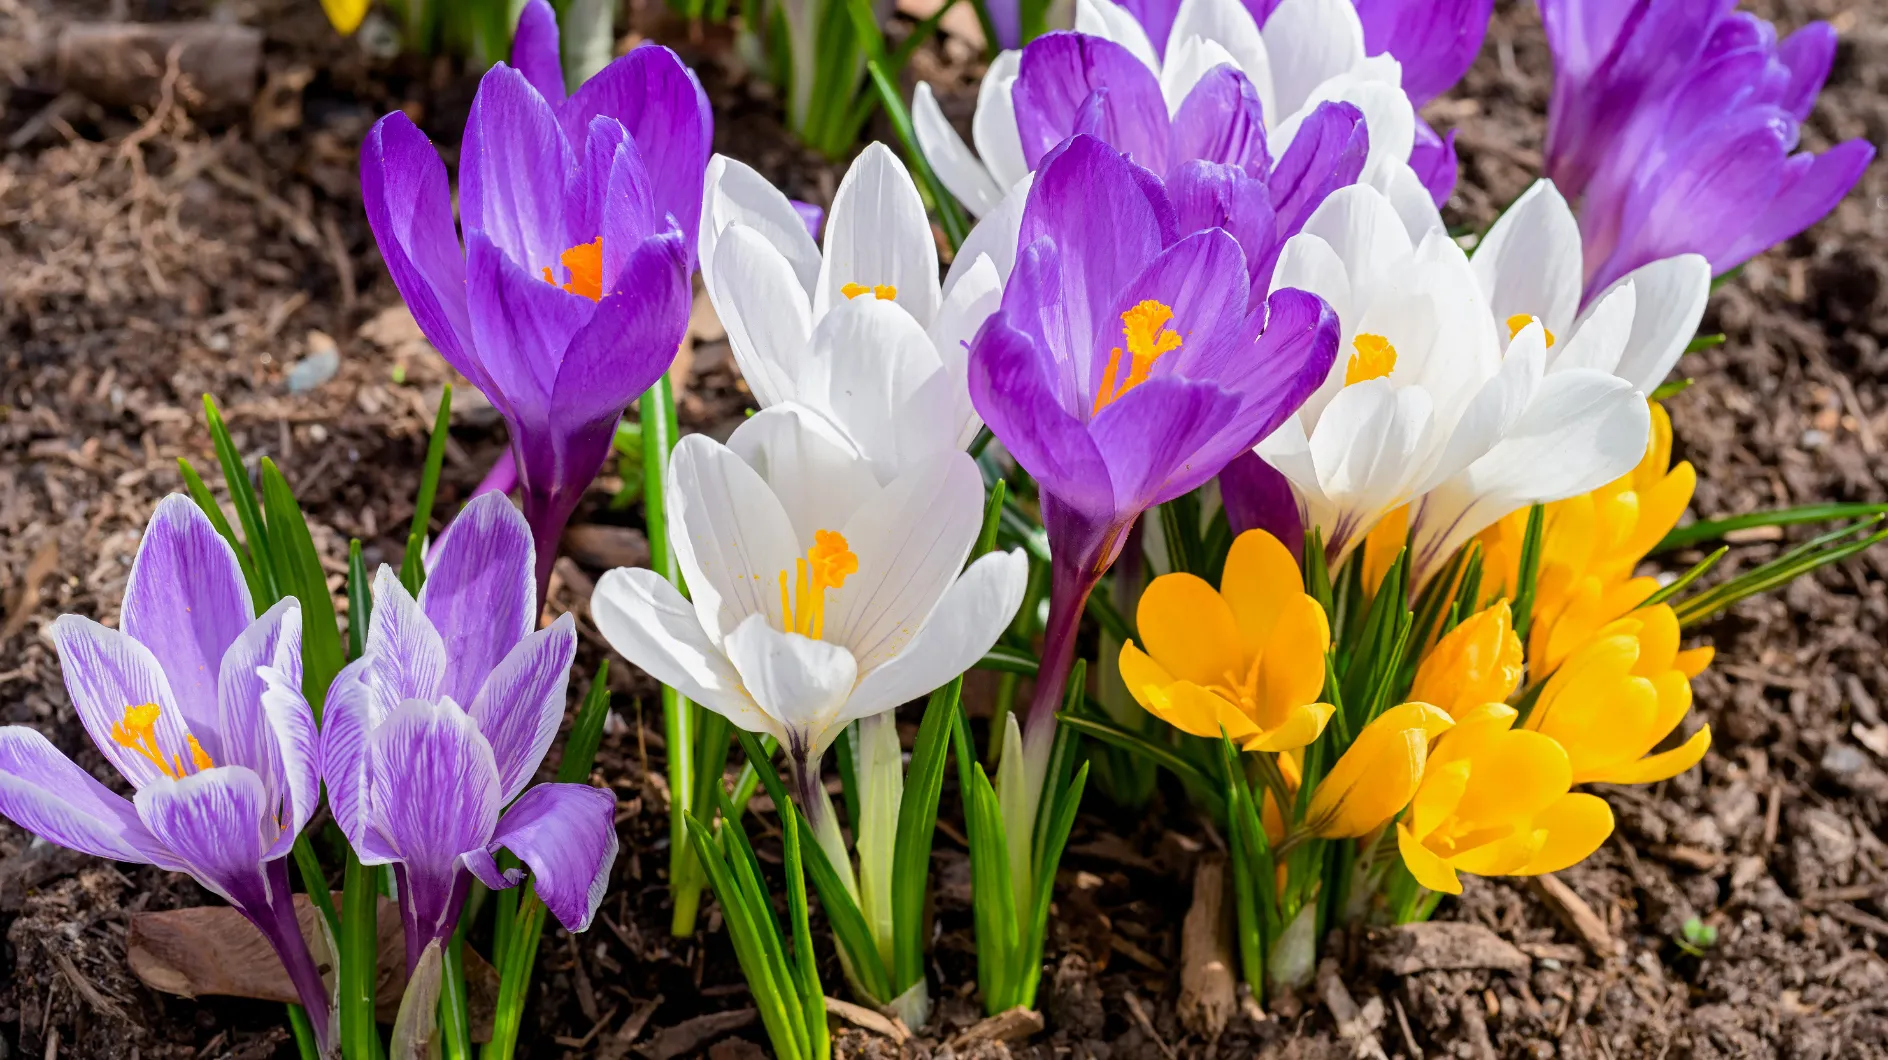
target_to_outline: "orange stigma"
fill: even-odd
[[[849,300],[871,292],[876,299],[890,301],[895,299],[897,295],[897,289],[895,285],[875,285],[869,286],[856,283],[847,283],[841,287],[841,293]]]
[[[1127,391],[1149,379],[1154,364],[1161,356],[1181,347],[1184,341],[1179,334],[1166,326],[1174,314],[1170,306],[1148,298],[1122,313],[1123,331],[1130,364],[1126,378],[1117,383],[1123,350],[1119,347],[1112,349],[1101,385],[1096,393],[1092,414],[1097,414]]]
[[[180,779],[188,774],[214,767],[214,763],[193,735],[186,737],[191,759],[187,766],[181,756],[168,756],[159,745],[155,730],[161,711],[155,703],[126,706],[123,719],[112,726],[111,737],[115,743],[132,750],[149,761],[164,775],[173,779]]]
[[[600,235],[594,241],[569,248],[560,256],[560,261],[570,276],[570,282],[559,285],[564,290],[598,302],[602,296],[602,239]],[[551,268],[545,267],[542,271],[543,281],[557,285]]]
[[[847,578],[858,570],[859,563],[844,536],[838,532],[822,529],[815,532],[815,543],[804,558],[797,560],[797,577],[790,593],[788,571],[782,570],[779,574],[782,609],[786,631],[817,639],[822,637],[826,589],[841,588]]]

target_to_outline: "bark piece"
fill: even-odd
[[[950,1043],[954,1049],[977,1042],[992,1041],[1020,1041],[1041,1032],[1044,1027],[1044,1019],[1038,1011],[1018,1006],[981,1020],[952,1039]]]
[[[1232,945],[1230,907],[1225,900],[1225,859],[1215,854],[1201,859],[1195,872],[1192,904],[1183,924],[1181,988],[1177,1006],[1181,1022],[1194,1034],[1217,1039],[1237,1008],[1237,981],[1233,970],[1235,959]]]
[[[902,1044],[912,1036],[902,1020],[888,1016],[869,1008],[827,996],[825,1003],[827,1012],[861,1029],[890,1039],[896,1043]]]
[[[758,1010],[751,1008],[712,1013],[692,1018],[658,1032],[646,1043],[636,1047],[636,1051],[650,1060],[672,1060],[676,1057],[692,1054],[706,1043],[753,1024],[758,1018]]]
[[[1578,894],[1551,873],[1531,878],[1531,886],[1562,922],[1577,935],[1588,949],[1603,960],[1621,956],[1624,946],[1612,937],[1604,921]]]
[[[1375,937],[1376,946],[1370,954],[1371,966],[1388,973],[1403,976],[1436,970],[1496,969],[1506,971],[1522,971],[1530,967],[1527,955],[1483,925],[1467,922],[1424,922],[1401,925],[1378,933]]]

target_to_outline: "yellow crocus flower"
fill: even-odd
[[[1574,648],[1590,640],[1599,629],[1639,605],[1659,587],[1653,578],[1631,576],[1639,563],[1675,525],[1689,503],[1696,485],[1695,471],[1687,461],[1671,466],[1672,431],[1668,413],[1653,402],[1647,453],[1632,471],[1591,492],[1545,506],[1541,556],[1527,652],[1535,674],[1552,673]],[[1524,509],[1510,514],[1481,534],[1488,572],[1499,580],[1510,597],[1516,588],[1528,514]]]
[[[329,20],[336,30],[344,36],[351,35],[360,25],[372,0],[321,0],[321,4]]]
[[[1446,712],[1428,703],[1410,702],[1389,709],[1367,724],[1314,790],[1306,818],[1308,829],[1327,838],[1363,836],[1377,829],[1406,806],[1422,781],[1430,742],[1455,724]]]
[[[1222,732],[1245,750],[1288,751],[1314,742],[1333,713],[1333,706],[1320,702],[1330,635],[1327,618],[1317,601],[1303,591],[1302,575],[1290,552],[1270,534],[1255,530],[1239,535],[1230,551],[1218,591],[1192,574],[1176,573],[1158,577],[1143,591],[1136,619],[1145,650],[1128,640],[1119,656],[1121,680],[1134,698],[1149,712],[1188,734],[1217,739]]]
[[[1459,721],[1464,712],[1484,704],[1504,702],[1516,689],[1524,670],[1523,648],[1514,630],[1508,601],[1502,600],[1465,620],[1438,641],[1420,663],[1408,698],[1437,705]]]
[[[1420,884],[1434,891],[1461,894],[1460,871],[1482,876],[1535,875],[1565,868],[1586,858],[1610,835],[1615,822],[1606,801],[1594,795],[1570,792],[1573,772],[1567,751],[1540,732],[1512,729],[1517,712],[1504,704],[1488,703],[1462,711],[1455,726],[1435,743],[1408,812],[1397,826],[1398,847],[1407,868]]]
[[[1706,725],[1681,746],[1656,755],[1650,752],[1681,724],[1692,702],[1690,679],[1702,671],[1714,654],[1709,646],[1681,652],[1679,624],[1670,606],[1662,604],[1638,610],[1603,627],[1593,639],[1575,649],[1549,680],[1527,719],[1526,728],[1548,735],[1564,747],[1571,761],[1574,784],[1597,782],[1624,784],[1647,783],[1670,778],[1698,763],[1711,744],[1710,728]]]

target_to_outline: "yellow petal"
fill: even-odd
[[[1157,577],[1143,593],[1137,612],[1138,628],[1147,652],[1176,678],[1206,685],[1227,682],[1229,674],[1241,679],[1246,669],[1246,658],[1232,613],[1220,595],[1207,582],[1191,574],[1177,573]]]
[[[1480,876],[1496,876],[1512,874],[1530,863],[1547,841],[1546,831],[1529,827],[1516,830],[1510,826],[1505,832],[1488,831],[1462,844],[1464,848],[1451,862],[1460,871]]]
[[[1522,645],[1514,632],[1508,602],[1504,599],[1461,622],[1434,646],[1419,666],[1409,698],[1437,704],[1453,715],[1485,702],[1500,702],[1512,694],[1521,677],[1524,665]]]
[[[1634,565],[1674,528],[1695,493],[1696,471],[1688,461],[1676,466],[1658,482],[1640,493],[1640,513],[1632,535],[1621,550]]]
[[[1537,829],[1546,833],[1546,841],[1527,864],[1511,873],[1515,875],[1534,875],[1558,871],[1578,863],[1598,849],[1614,829],[1614,816],[1604,799],[1585,793],[1571,793],[1562,797],[1537,816],[1534,823]]]
[[[1245,650],[1250,655],[1257,654],[1269,640],[1284,603],[1304,594],[1303,579],[1292,551],[1266,531],[1252,530],[1239,535],[1231,546],[1221,578],[1220,592],[1239,629]]]
[[[1671,750],[1619,766],[1597,771],[1592,774],[1576,774],[1576,783],[1598,782],[1620,784],[1644,784],[1669,779],[1697,764],[1711,746],[1711,733],[1708,724],[1680,746]]]
[[[1673,662],[1674,667],[1684,673],[1686,677],[1694,679],[1706,669],[1715,656],[1715,649],[1709,645],[1679,652]]]
[[[1314,791],[1307,816],[1317,833],[1329,837],[1362,836],[1378,827],[1406,806],[1421,779],[1429,742],[1453,725],[1453,720],[1440,709],[1425,703],[1406,703],[1389,709],[1365,727]]]
[[[1418,883],[1432,891],[1458,895],[1462,893],[1462,886],[1453,868],[1446,862],[1416,840],[1407,827],[1399,825],[1397,830],[1398,844],[1404,863]]]
[[[1257,732],[1257,728],[1250,719],[1233,704],[1192,682],[1177,681],[1163,688],[1150,690],[1149,712],[1190,735],[1219,740],[1222,731],[1236,743]]]
[[[1363,558],[1363,576],[1365,591],[1373,596],[1400,551],[1406,547],[1409,539],[1409,519],[1408,504],[1385,514],[1365,538]]]
[[[321,0],[322,6],[330,22],[343,36],[350,35],[358,28],[369,6],[370,0]]]
[[[1334,706],[1324,703],[1312,703],[1293,708],[1283,724],[1248,740],[1243,748],[1248,751],[1280,752],[1296,750],[1307,746],[1316,740],[1334,713]]]
[[[1147,689],[1162,689],[1174,683],[1175,677],[1140,649],[1131,639],[1123,644],[1118,658],[1119,674],[1124,686],[1139,704],[1150,709]]]
[[[1634,611],[1634,616],[1642,621],[1642,627],[1639,634],[1640,650],[1633,672],[1641,676],[1651,677],[1671,669],[1677,653],[1681,634],[1675,614],[1669,605],[1662,604]]]
[[[1258,691],[1262,724],[1280,725],[1287,711],[1319,699],[1324,687],[1326,672],[1326,654],[1331,643],[1327,618],[1315,599],[1301,593],[1284,603],[1260,657],[1261,667]]]
[[[1522,730],[1501,732],[1472,760],[1473,770],[1470,783],[1455,811],[1458,817],[1482,828],[1504,822],[1521,828],[1539,812],[1570,788],[1573,774],[1568,754],[1556,741],[1537,732]],[[1460,731],[1460,727],[1439,741],[1438,753]]]
[[[1423,777],[1402,825],[1416,837],[1426,838],[1453,815],[1470,783],[1472,766],[1470,761],[1462,759],[1440,764],[1433,757],[1425,766]]]

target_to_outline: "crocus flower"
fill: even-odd
[[[459,198],[465,249],[454,229],[452,194],[443,164],[425,136],[399,111],[380,119],[363,145],[362,187],[369,220],[390,273],[427,338],[506,418],[526,515],[537,539],[537,591],[543,595],[563,525],[607,456],[621,410],[665,372],[683,336],[690,308],[688,227],[696,223],[701,166],[706,162],[706,104],[691,74],[667,50],[644,45],[605,69],[566,100],[544,60],[527,63],[533,77],[501,63],[485,75],[472,105],[461,154]]]
[[[1464,76],[1481,47],[1493,7],[1493,0],[1352,0],[1362,26],[1366,54],[1388,53],[1401,63],[1401,86],[1416,109],[1451,89]],[[1266,4],[1270,0],[1246,0],[1248,8]]]
[[[1431,743],[1455,724],[1448,714],[1436,706],[1410,701],[1388,709],[1367,724],[1314,789],[1304,822],[1308,831],[1327,838],[1360,837],[1373,832],[1400,812],[1414,795],[1422,781]]]
[[[1157,717],[1194,736],[1218,739],[1222,733],[1245,750],[1277,752],[1304,748],[1319,736],[1335,709],[1319,700],[1325,681],[1325,658],[1330,645],[1329,624],[1319,603],[1304,591],[1298,564],[1280,541],[1259,530],[1236,537],[1228,555],[1218,591],[1191,573],[1171,573],[1155,579],[1143,593],[1137,611],[1137,629],[1146,646],[1145,652],[1131,640],[1123,645],[1119,659],[1122,682],[1140,705]]]
[[[1488,703],[1503,703],[1517,688],[1525,670],[1523,648],[1514,630],[1509,602],[1505,598],[1467,618],[1438,640],[1420,662],[1408,698],[1436,705],[1460,721],[1467,712]]]
[[[1039,485],[1052,554],[1051,613],[1027,740],[1043,755],[1074,647],[1073,635],[1088,593],[1119,552],[1130,525],[1146,509],[1195,489],[1290,414],[1326,373],[1335,354],[1336,323],[1321,300],[1299,291],[1278,291],[1265,303],[1248,302],[1246,260],[1235,238],[1219,227],[1177,238],[1176,217],[1190,206],[1186,194],[1169,195],[1153,176],[1095,138],[1078,135],[1047,160],[1030,190],[1022,220],[1017,264],[1001,304],[972,344],[969,388],[980,416]]]
[[[1680,726],[1693,700],[1689,681],[1706,667],[1714,654],[1710,647],[1680,650],[1680,626],[1669,604],[1639,609],[1603,627],[1595,638],[1573,651],[1553,674],[1526,720],[1526,727],[1551,737],[1565,748],[1572,764],[1573,783],[1646,784],[1676,776],[1700,761],[1712,742],[1708,724],[1678,747],[1655,755],[1652,750]]]
[[[1492,303],[1476,271],[1431,210],[1415,230],[1388,197],[1370,186],[1356,185],[1333,193],[1286,246],[1272,281],[1274,288],[1297,287],[1322,295],[1342,322],[1344,358],[1294,417],[1261,443],[1257,452],[1293,482],[1307,524],[1321,527],[1332,566],[1342,561],[1380,519],[1411,501],[1412,573],[1420,584],[1467,538],[1515,508],[1585,492],[1617,476],[1640,458],[1647,429],[1645,403],[1632,383],[1614,374],[1631,335],[1631,287],[1609,300],[1607,313],[1550,342],[1540,319],[1526,315],[1497,323],[1489,308],[1509,296],[1498,286]]]
[[[231,904],[260,931],[281,959],[325,1050],[334,1039],[330,997],[298,927],[285,858],[320,801],[320,777],[315,717],[302,693],[301,616],[297,599],[286,597],[257,618],[235,554],[192,500],[178,493],[159,503],[134,558],[117,631],[78,615],[62,615],[50,628],[73,708],[98,749],[134,790],[130,800],[105,787],[32,728],[0,726],[0,816],[50,842],[101,857],[186,873]]]
[[[582,784],[530,784],[564,717],[568,676],[577,641],[568,613],[538,632],[532,529],[505,496],[487,493],[472,500],[441,537],[417,601],[384,564],[373,581],[374,603],[363,654],[338,674],[327,698],[322,738],[323,771],[333,815],[364,865],[392,864],[405,928],[409,971],[429,946],[452,934],[473,878],[499,890],[523,881],[522,869],[500,870],[492,854],[505,847],[528,866],[537,894],[560,923],[575,933],[589,926],[617,852],[612,794]]]
[[[1458,871],[1481,876],[1530,876],[1562,870],[1589,857],[1613,831],[1614,818],[1604,798],[1570,791],[1572,772],[1567,752],[1552,739],[1537,732],[1513,729],[1517,711],[1500,703],[1488,703],[1462,714],[1429,752],[1420,783],[1396,832],[1403,863],[1419,883],[1434,892],[1462,894]]]
[[[981,424],[970,405],[966,379],[967,342],[996,306],[1013,252],[1013,239],[999,261],[968,243],[946,285],[939,284],[936,246],[919,192],[901,161],[884,144],[870,144],[842,179],[825,226],[823,253],[786,197],[744,163],[717,154],[709,166],[700,241],[704,280],[745,380],[763,409],[790,401],[816,410],[845,428],[863,450],[887,470],[970,444]]]
[[[980,529],[984,486],[974,461],[963,452],[937,452],[882,483],[845,434],[808,409],[789,405],[763,411],[738,427],[725,446],[701,435],[686,435],[673,451],[669,472],[670,538],[693,601],[652,570],[614,569],[601,578],[591,606],[599,629],[623,656],[662,682],[748,731],[773,735],[787,751],[802,806],[836,865],[849,861],[817,776],[820,756],[850,721],[887,711],[934,690],[966,670],[994,644],[1021,604],[1028,568],[1021,552],[991,553],[964,567]]]
[[[1672,433],[1668,414],[1655,402],[1650,407],[1652,428],[1646,453],[1639,466],[1599,489],[1546,505],[1528,648],[1529,657],[1538,673],[1552,673],[1573,649],[1592,639],[1599,629],[1636,607],[1658,589],[1657,578],[1633,575],[1640,562],[1675,526],[1690,502],[1697,479],[1690,462],[1671,463]],[[1509,515],[1480,535],[1486,560],[1484,568],[1511,592],[1517,586],[1528,513],[1524,510]]]
[[[1290,481],[1253,452],[1247,451],[1234,457],[1221,472],[1219,478],[1220,494],[1232,533],[1243,534],[1252,530],[1264,531],[1285,545],[1291,555],[1299,556],[1303,547],[1305,531]]]
[[[1581,228],[1586,237],[1585,278],[1588,292],[1596,292],[1643,263],[1684,252],[1702,253],[1719,274],[1803,230],[1833,209],[1859,178],[1875,151],[1864,139],[1848,140],[1819,155],[1798,150],[1800,130],[1832,65],[1837,35],[1827,23],[1810,23],[1779,43],[1774,26],[1721,0],[1541,0],[1542,16],[1556,68],[1544,165],[1548,176],[1581,202]]]

